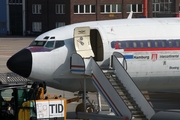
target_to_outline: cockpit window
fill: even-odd
[[[29,45],[32,46],[41,46],[45,47],[50,48],[52,49],[61,47],[65,45],[64,41],[60,40],[56,41],[34,41]]]
[[[55,48],[58,48],[64,46],[64,41],[56,41]]]
[[[54,48],[54,42],[56,41],[48,41],[45,46],[45,47],[50,48]]]
[[[47,41],[34,41],[29,45],[32,46],[44,46],[46,42]]]

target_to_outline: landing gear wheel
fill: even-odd
[[[95,111],[94,106],[89,104],[86,104],[86,111],[87,113],[91,113]]]
[[[94,106],[87,103],[86,106],[86,111],[87,113],[91,113],[95,111]],[[76,110],[76,114],[79,112],[84,112],[84,103],[81,103],[77,105]]]

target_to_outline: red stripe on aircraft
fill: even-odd
[[[128,48],[123,50],[126,52],[137,51],[169,51],[176,50],[180,50],[180,48],[130,48],[128,49]]]

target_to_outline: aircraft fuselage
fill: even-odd
[[[8,68],[14,72],[18,74],[33,80],[46,81],[48,86],[63,90],[72,91],[83,91],[83,84],[84,76],[82,75],[72,74],[70,68],[70,61],[71,55],[77,51],[74,44],[74,28],[79,27],[89,26],[91,31],[90,32],[90,38],[92,49],[95,55],[94,58],[101,67],[109,67],[110,63],[110,58],[113,52],[120,52],[124,57],[126,61],[126,69],[135,82],[141,90],[179,90],[180,78],[180,33],[179,35],[180,27],[180,19],[176,18],[163,18],[161,19],[129,19],[106,21],[99,21],[80,23],[70,25],[63,27],[58,28],[45,33],[37,37],[31,45],[13,56],[9,60],[7,63]],[[91,81],[91,77],[87,75],[87,91],[97,91]],[[24,54],[27,55],[26,59],[22,59]],[[24,68],[22,64],[26,64]],[[28,49],[28,55],[26,53]],[[21,56],[21,59],[18,57]]]

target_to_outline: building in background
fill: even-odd
[[[7,13],[6,9],[7,11],[6,6],[6,0],[0,0],[0,35],[6,35],[7,33],[7,25],[6,27],[7,23],[7,15],[6,17]]]
[[[2,10],[0,13],[0,15],[6,14],[5,15],[5,25],[3,26],[7,26],[5,28],[5,32],[3,33],[10,35],[26,35],[24,34],[25,28],[25,19],[26,21],[25,16],[25,0],[1,0],[0,6],[1,6],[5,7],[3,12]],[[1,30],[1,25],[0,28]],[[1,10],[1,7],[0,8]],[[1,13],[2,12],[4,13]]]
[[[29,35],[37,35],[49,30],[62,26],[69,24],[70,24],[70,0],[26,0],[26,34]]]
[[[152,3],[152,17],[175,17],[178,13],[179,15],[179,4],[180,0],[153,0]]]
[[[131,11],[134,11],[133,17],[137,18],[141,17],[145,17],[143,11],[144,6],[143,5],[145,1],[147,5],[148,4],[148,0],[37,0],[26,0],[26,24],[27,34],[30,35],[37,35],[54,28],[59,27],[70,24],[87,21],[108,20],[112,19],[116,19],[127,18],[127,17]],[[145,11],[148,11],[147,7]]]
[[[70,24],[87,21],[105,20],[118,19],[127,18],[130,12],[133,11],[133,18],[142,18],[149,17],[147,18],[156,17],[180,17],[179,12],[180,8],[179,6],[180,0],[0,0],[0,15],[4,17],[0,17],[0,33],[15,35],[34,35],[36,36],[42,33],[55,28]]]

